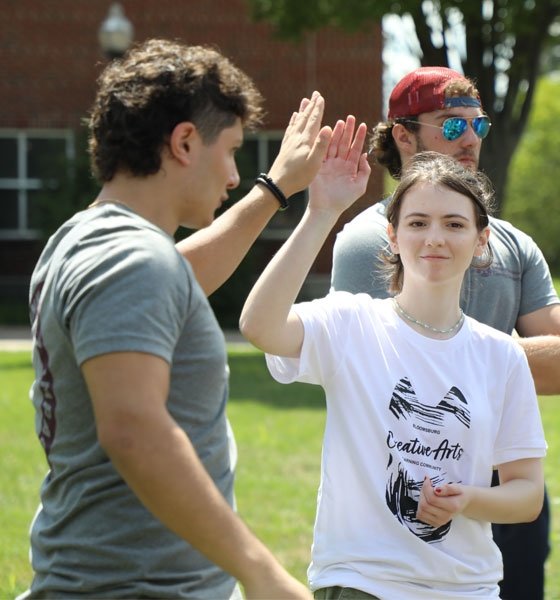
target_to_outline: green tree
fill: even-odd
[[[555,134],[560,118],[560,79],[558,73],[539,79],[527,130],[512,160],[507,189],[507,202],[504,209],[504,216],[536,240],[545,255],[552,270],[556,273],[560,272],[560,213],[558,209],[558,191],[556,177],[560,170],[560,138]]]
[[[555,28],[551,26],[560,13],[560,0],[304,0],[248,0],[254,18],[272,23],[279,35],[288,38],[297,38],[307,31],[329,26],[353,30],[370,25],[388,14],[412,17],[418,40],[409,47],[417,49],[419,62],[423,65],[450,65],[450,55],[458,53],[462,64],[463,72],[477,82],[486,110],[493,122],[491,134],[484,143],[480,166],[491,178],[495,187],[498,207],[502,205],[510,162],[525,129],[533,98],[540,62],[546,49],[552,42]]]

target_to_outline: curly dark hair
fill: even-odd
[[[261,124],[263,115],[262,96],[251,79],[215,49],[202,46],[189,46],[168,40],[152,39],[133,47],[122,59],[111,62],[98,78],[98,90],[89,119],[89,149],[92,172],[102,182],[108,182],[121,170],[136,176],[146,176],[158,172],[161,166],[161,152],[175,126],[180,122],[189,121],[195,124],[204,142],[211,144],[223,129],[232,126],[238,117],[246,129],[254,129]]]
[[[400,212],[404,198],[409,191],[420,183],[428,183],[449,189],[467,197],[472,201],[475,210],[477,231],[482,232],[489,224],[489,215],[493,207],[494,191],[489,178],[481,172],[474,172],[464,167],[457,161],[451,157],[435,152],[426,152],[415,154],[407,165],[407,168],[392,196],[386,211],[387,220],[393,227],[396,232],[399,226]],[[403,265],[399,254],[385,253],[381,257],[385,266],[385,273],[388,284],[388,288],[391,293],[397,293],[401,291],[404,277]],[[473,258],[472,266],[478,268],[487,268],[493,262],[493,255],[491,247],[487,245],[485,256],[478,258]]]
[[[392,134],[393,126],[397,123],[403,124],[408,131],[415,133],[419,132],[420,124],[414,120],[419,115],[411,115],[403,119],[399,118],[391,120],[380,122],[373,128],[370,138],[369,145],[369,154],[375,158],[376,162],[387,169],[392,177],[397,180],[401,178],[402,164],[401,157]],[[445,90],[445,96],[448,98],[452,97],[467,96],[475,98],[479,98],[479,93],[473,82],[467,78],[458,79],[450,81]]]

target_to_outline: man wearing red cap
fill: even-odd
[[[560,374],[557,367],[560,354],[560,301],[555,291],[545,257],[530,237],[503,220],[491,219],[490,243],[495,258],[488,269],[471,268],[466,274],[461,295],[461,305],[465,313],[510,335],[515,329],[520,336],[519,341],[526,351],[538,394],[560,394]],[[422,150],[434,151],[451,156],[469,169],[477,170],[482,141],[490,133],[490,119],[484,114],[478,92],[473,82],[456,71],[442,67],[422,67],[406,75],[395,87],[390,96],[388,120],[377,124],[373,131],[370,150],[377,162],[387,168],[394,179],[399,179],[410,158]],[[388,252],[387,221],[385,217],[386,199],[367,209],[347,224],[337,237],[334,248],[331,288],[356,293],[365,292],[374,297],[383,298],[389,295],[380,257],[383,252]],[[502,552],[504,563],[504,578],[501,584],[501,597],[507,600],[541,600],[544,596],[544,564],[549,551],[548,536],[549,518],[548,503],[546,497],[542,513],[534,523],[515,525],[493,525],[494,539]]]

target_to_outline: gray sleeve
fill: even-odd
[[[524,236],[523,241],[523,250],[524,262],[522,276],[521,295],[519,313],[520,316],[533,312],[549,305],[559,303],[560,301],[556,292],[548,265],[542,252],[535,242],[528,236]]]
[[[367,293],[374,298],[385,298],[389,296],[387,282],[381,268],[382,263],[380,257],[387,250],[388,240],[386,231],[387,221],[376,211],[368,209],[346,225],[336,238],[333,251],[333,267],[331,277],[331,290],[344,291],[355,293]]]
[[[74,347],[78,365],[97,355],[114,352],[133,351],[157,355],[170,363],[183,323],[189,296],[186,265],[171,243],[168,248],[158,240],[159,244],[122,244],[116,249],[110,249],[102,254],[96,251],[96,261],[75,260],[73,268],[66,271],[64,279],[73,284],[65,286],[66,293],[58,296],[65,299],[59,310]],[[90,262],[89,268],[83,268],[84,263]]]

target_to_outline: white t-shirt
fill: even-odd
[[[335,585],[356,588],[388,600],[497,598],[502,569],[501,554],[492,539],[490,523],[459,516],[437,529],[416,520],[417,501],[424,477],[429,476],[434,486],[451,482],[490,487],[492,466],[519,459],[545,456],[546,448],[533,381],[522,349],[509,336],[467,317],[459,332],[450,340],[434,340],[416,332],[396,315],[391,300],[373,300],[369,295],[334,292],[325,298],[294,306],[306,329],[300,359],[266,356],[273,377],[283,383],[299,381],[323,385],[326,394],[327,414],[322,460],[322,469],[309,579],[312,590]]]

